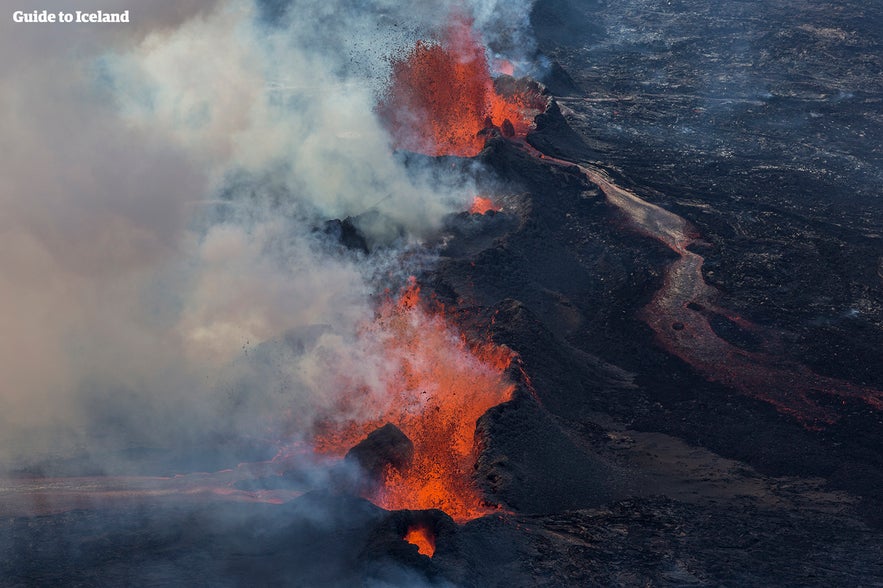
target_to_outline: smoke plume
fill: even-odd
[[[4,463],[25,463],[37,456],[106,452],[133,447],[178,447],[205,442],[214,435],[260,436],[286,418],[290,435],[332,403],[343,372],[351,381],[381,385],[384,367],[360,326],[371,320],[377,292],[400,285],[413,267],[402,266],[400,255],[437,229],[446,213],[467,208],[474,192],[466,179],[401,164],[373,110],[388,77],[391,58],[442,26],[453,10],[465,11],[492,46],[516,48],[530,3],[499,7],[494,3],[358,3],[297,1],[286,4],[235,2],[158,2],[133,8],[120,2],[84,2],[78,9],[131,10],[131,25],[3,25],[0,79],[0,179],[0,301],[4,336],[0,345],[0,424]],[[356,217],[373,253],[346,251],[322,230],[325,219]],[[69,8],[56,1],[48,10]]]

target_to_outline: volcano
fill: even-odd
[[[104,477],[72,463],[67,476],[26,469],[0,489],[0,584],[28,585],[561,586],[871,586],[883,583],[883,360],[883,172],[879,63],[883,10],[865,3],[800,0],[778,8],[762,2],[727,4],[690,0],[659,6],[636,0],[615,3],[538,0],[529,11],[535,79],[516,79],[509,61],[494,78],[488,56],[502,40],[481,38],[473,21],[461,16],[390,58],[390,78],[374,112],[408,169],[467,177],[475,195],[407,254],[435,256],[411,276],[382,265],[388,285],[358,335],[378,346],[388,368],[370,382],[347,378],[300,445],[260,447],[224,469],[183,474],[164,461],[154,476]],[[371,212],[319,226],[361,264],[391,248],[370,234]],[[377,402],[372,386],[384,389],[393,402]]]

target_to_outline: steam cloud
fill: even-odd
[[[388,75],[389,57],[440,25],[453,9],[466,10],[499,50],[527,47],[520,32],[531,3],[469,2],[361,3],[297,0],[286,5],[240,2],[153,2],[135,9],[121,2],[84,2],[77,9],[132,9],[132,25],[2,25],[0,79],[0,182],[0,299],[3,333],[0,343],[0,462],[8,464],[40,455],[194,443],[217,432],[254,436],[282,413],[294,430],[335,400],[330,394],[342,377],[379,384],[383,367],[357,327],[372,318],[372,295],[408,270],[398,266],[398,254],[438,228],[445,213],[465,209],[473,193],[466,180],[403,167],[371,110]],[[380,253],[369,256],[344,251],[319,230],[324,219],[367,214],[361,228]]]

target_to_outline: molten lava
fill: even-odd
[[[435,537],[430,529],[423,525],[410,526],[403,540],[418,547],[418,552],[429,557],[433,557],[435,550]]]
[[[441,509],[458,521],[473,519],[495,510],[484,503],[471,478],[476,457],[473,443],[477,419],[490,408],[510,399],[515,386],[506,380],[504,373],[514,356],[509,349],[487,342],[473,346],[449,329],[442,311],[429,311],[420,303],[419,288],[414,280],[396,300],[388,300],[382,305],[374,322],[368,328],[383,341],[383,351],[387,364],[396,368],[382,383],[387,391],[384,407],[364,407],[363,414],[373,414],[369,419],[343,422],[326,421],[314,432],[313,445],[319,453],[341,456],[371,432],[387,423],[395,424],[414,444],[413,463],[403,472],[387,466],[382,484],[368,499],[387,509]],[[366,397],[355,391],[348,402],[362,402]]]
[[[469,210],[470,213],[475,214],[484,214],[490,211],[500,212],[502,208],[494,203],[491,199],[480,196],[475,196],[472,204]]]
[[[498,73],[503,74],[510,76],[513,76],[515,72],[515,66],[511,61],[503,59],[495,59],[493,65],[494,71]]]
[[[507,135],[525,136],[530,126],[525,100],[514,97],[507,100],[495,91],[484,50],[472,30],[470,21],[455,17],[439,42],[419,42],[404,58],[393,61],[391,78],[387,94],[378,106],[377,112],[392,134],[396,147],[432,155],[454,155],[468,157],[478,154],[484,145],[483,130],[496,125]]]

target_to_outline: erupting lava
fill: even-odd
[[[498,126],[506,136],[524,136],[529,128],[527,99],[517,96],[507,99],[496,93],[483,47],[478,41],[468,21],[463,18],[454,18],[439,42],[419,42],[404,58],[394,61],[388,93],[378,106],[378,114],[390,130],[397,147],[430,155],[474,156],[484,147],[481,131],[491,126]]]
[[[452,333],[441,311],[428,311],[420,303],[419,288],[413,279],[397,300],[388,300],[381,306],[376,319],[369,328],[382,334],[385,357],[390,365],[397,366],[396,373],[383,382],[387,392],[387,404],[378,411],[375,407],[365,407],[366,412],[374,410],[374,417],[360,421],[323,423],[314,434],[313,444],[318,452],[340,457],[374,430],[388,423],[394,424],[410,438],[414,445],[414,461],[404,472],[387,467],[381,487],[367,497],[386,509],[441,509],[459,522],[484,515],[495,510],[484,503],[471,478],[475,458],[474,441],[476,420],[488,409],[510,399],[515,387],[502,375],[514,356],[509,349],[488,343],[473,345]]]
[[[418,547],[418,552],[429,557],[433,557],[435,550],[435,537],[431,530],[425,526],[421,525],[409,527],[409,528],[403,540]]]
[[[503,59],[495,59],[494,62],[494,69],[496,72],[510,76],[513,76],[515,72],[515,67],[513,63],[507,60]]]
[[[472,204],[469,210],[470,213],[475,214],[484,214],[490,211],[498,212],[502,210],[501,206],[495,204],[490,198],[479,196],[475,196]]]

